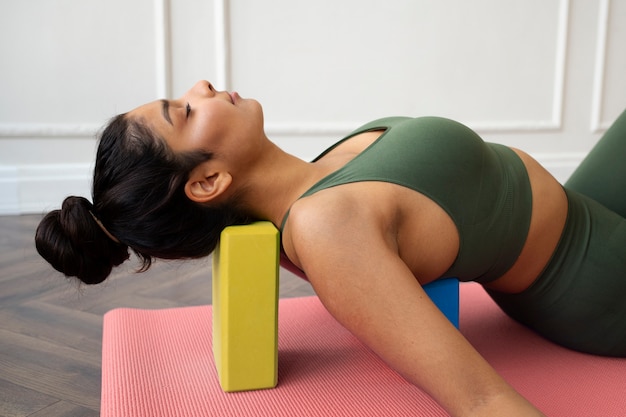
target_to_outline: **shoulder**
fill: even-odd
[[[297,201],[293,206],[283,232],[283,243],[285,251],[289,258],[309,275],[326,267],[332,268],[340,264],[347,265],[361,253],[380,250],[382,246],[392,246],[388,233],[390,222],[393,217],[389,212],[393,206],[377,205],[371,203],[371,199],[376,195],[375,191],[365,196],[361,189],[370,188],[359,184],[351,184],[350,187],[337,187],[328,189]]]
[[[346,214],[354,208],[355,204],[352,198],[343,195],[336,199],[337,188],[325,190],[297,201],[291,206],[289,217],[284,228],[283,235],[285,250],[289,253],[291,248],[296,253],[302,253],[306,248],[313,247],[323,241],[334,241],[341,236],[340,232],[353,227],[352,223],[354,218]],[[361,216],[357,209],[353,216]]]

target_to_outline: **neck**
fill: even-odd
[[[320,179],[327,174],[327,170],[322,166],[306,162],[292,155],[285,152],[269,141],[269,146],[263,153],[263,158],[259,158],[246,176],[246,183],[242,184],[244,191],[244,206],[255,218],[271,221],[276,227],[280,227],[283,219],[292,204],[307,190]]]

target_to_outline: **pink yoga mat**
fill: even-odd
[[[390,369],[330,316],[315,297],[281,299],[279,313],[279,385],[276,389],[226,394],[220,388],[214,366],[211,347],[211,306],[153,310],[115,309],[104,316],[101,417],[117,417],[296,416],[447,416],[432,399]],[[542,339],[505,316],[477,284],[461,284],[461,331],[500,373],[520,392],[549,416],[586,417],[626,416],[626,360],[591,356],[566,350]]]

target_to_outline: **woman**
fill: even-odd
[[[503,381],[427,298],[421,286],[442,277],[455,276],[466,281],[479,281],[508,314],[567,347],[598,354],[626,356],[626,331],[622,299],[626,291],[626,201],[612,201],[620,215],[571,190],[565,190],[544,168],[522,151],[483,142],[474,132],[456,122],[438,118],[388,118],[366,124],[308,164],[280,150],[264,135],[262,106],[235,93],[216,91],[209,82],[201,81],[178,100],[152,102],[114,119],[102,134],[94,173],[93,205],[83,198],[71,197],[42,220],[36,235],[37,249],[58,270],[91,285],[103,281],[113,268],[128,258],[128,247],[138,254],[147,270],[153,257],[171,259],[194,258],[211,253],[224,226],[259,219],[269,220],[282,229],[282,243],[285,254],[306,276],[329,312],[402,375],[431,394],[452,415],[542,415]],[[614,175],[620,164],[596,163],[607,155],[626,154],[626,116],[622,116],[576,173],[572,186],[598,188],[584,183],[592,175]],[[616,190],[604,183],[605,196],[615,197]]]

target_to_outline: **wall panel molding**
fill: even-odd
[[[545,118],[533,120],[465,120],[467,124],[479,132],[486,133],[499,133],[556,132],[563,129],[563,111],[565,99],[565,85],[567,70],[567,53],[569,41],[570,8],[571,0],[559,0],[556,22],[554,65],[551,114]],[[298,136],[333,135],[344,134],[356,128],[365,121],[352,122],[348,121],[334,122],[319,121],[302,123],[297,122],[278,122],[266,124],[266,130],[269,135],[282,136]],[[226,41],[224,51],[219,58],[224,62],[220,70],[224,71],[224,78],[229,81],[223,85],[230,85],[230,69],[228,62],[230,51],[230,47]],[[224,36],[226,40],[230,39],[229,29],[224,22]],[[228,0],[216,0],[221,4],[227,6]]]
[[[215,39],[216,53],[215,83],[218,89],[230,90],[232,88],[231,83],[232,78],[231,73],[231,41],[230,25],[229,0],[214,0],[215,12],[215,30],[214,35]]]
[[[155,29],[156,87],[157,97],[167,98],[171,98],[172,88],[171,51],[171,33],[170,0],[154,0]]]
[[[155,65],[156,79],[155,92],[158,97],[170,97],[172,89],[171,50],[170,0],[153,0],[155,25],[154,43],[155,51]],[[43,138],[92,137],[96,135],[101,127],[101,124],[85,122],[72,124],[36,123],[0,123],[0,140],[4,138]]]
[[[553,93],[553,99],[552,118],[551,122],[553,129],[559,130],[562,128],[563,114],[563,109],[565,98],[565,82],[566,74],[567,52],[569,41],[568,36],[569,30],[570,8],[570,0],[561,0],[559,6],[556,53],[555,58],[554,88]]]
[[[593,86],[590,121],[591,121],[591,132],[598,133],[608,129],[609,122],[601,121],[603,108],[602,105],[604,91],[606,70],[606,59],[608,44],[607,44],[610,10],[610,0],[599,0],[596,47],[594,65]]]
[[[94,137],[102,126],[96,123],[74,124],[51,124],[29,123],[20,123],[16,124],[6,123],[0,124],[0,140],[4,138],[44,138],[48,137],[52,138],[83,137]]]
[[[368,121],[362,120],[350,122],[346,121],[329,123],[330,122],[300,123],[266,123],[266,133],[271,136],[306,136],[341,135],[349,133]],[[479,133],[498,133],[553,132],[561,130],[562,126],[562,105],[558,104],[558,108],[555,112],[552,119],[547,121],[543,120],[523,121],[464,121],[464,123]],[[560,102],[560,100],[555,100],[555,102]]]

